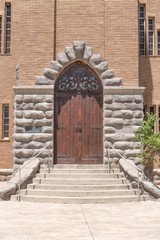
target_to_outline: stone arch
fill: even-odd
[[[66,52],[57,54],[57,58],[56,61],[51,61],[50,66],[49,68],[45,68],[43,76],[36,76],[35,79],[35,85],[49,86],[53,86],[53,91],[56,85],[56,81],[58,77],[64,70],[66,68],[73,63],[77,61],[80,61],[85,64],[89,66],[98,76],[101,81],[102,86],[103,90],[103,108],[104,114],[103,119],[103,123],[104,127],[106,125],[105,120],[105,108],[106,102],[104,93],[108,88],[109,92],[111,88],[118,88],[122,87],[122,78],[115,77],[114,74],[114,70],[110,69],[108,69],[108,64],[106,61],[102,61],[102,58],[100,54],[94,54],[93,52],[93,48],[89,46],[86,46],[85,42],[78,41],[74,41],[71,47],[65,47],[65,51]],[[105,151],[105,141],[104,141],[103,145],[103,161],[106,162]],[[106,135],[103,128],[104,140],[105,140]],[[55,104],[53,99],[53,106]],[[54,125],[54,118],[53,120],[53,127]]]
[[[82,77],[84,76],[86,77],[87,73],[90,77],[87,79],[94,80],[90,83],[92,84],[88,86],[88,83],[85,78],[84,81],[81,83],[78,84],[77,87],[77,88],[80,87],[79,91],[84,91],[103,92],[103,88],[102,83],[98,75],[94,70],[93,68],[92,68],[87,64],[79,60],[76,60],[71,63],[60,72],[57,77],[55,83],[54,87],[54,91],[57,91],[58,86],[59,84],[59,82],[63,76],[63,75],[67,74],[73,75],[72,77],[75,75],[74,71],[78,71],[80,73],[81,71]],[[83,84],[84,85],[86,84],[83,89],[79,86],[78,85],[81,84],[79,85]],[[72,84],[76,84],[76,79],[75,78],[74,83],[72,79],[71,82]],[[73,88],[72,86],[74,92],[76,89],[76,85]],[[64,91],[63,90],[63,89],[59,89],[58,91]],[[68,90],[72,90],[70,89],[68,89]],[[67,92],[67,88],[66,90]],[[63,84],[64,86],[64,83]]]
[[[86,46],[84,42],[76,41],[74,41],[72,47],[66,47],[65,49],[65,53],[57,54],[57,60],[55,61],[51,61],[50,68],[45,68],[44,71],[44,75],[42,76],[36,76],[35,81],[35,85],[52,85],[54,86],[58,75],[69,65],[74,62],[79,60],[86,64],[96,72],[100,79],[103,87],[113,87],[122,86],[122,79],[114,76],[114,72],[112,69],[108,69],[108,64],[106,61],[102,61],[102,59],[101,55],[97,54],[93,54],[93,50],[91,46]]]

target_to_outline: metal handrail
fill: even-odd
[[[123,159],[130,165],[136,169],[138,173],[138,191],[139,203],[140,201],[140,194],[141,196],[140,187],[140,172],[141,172],[144,180],[144,178],[148,180],[149,180],[145,175],[143,171],[139,168],[131,163],[131,162],[127,160],[129,159],[124,158],[121,153],[117,150],[116,150],[112,144],[107,141],[108,147],[108,172],[110,173],[111,168],[110,167],[110,147]]]
[[[18,171],[18,179],[19,177],[18,186],[18,201],[20,201],[20,194],[21,196],[20,192],[21,182],[20,183],[21,179],[21,171],[23,168],[34,160],[49,147],[49,152],[48,167],[48,173],[50,173],[50,167],[51,169],[50,162],[50,155],[51,157],[50,151],[50,147],[53,142],[53,140],[51,141],[37,154],[29,161],[16,170],[13,175],[15,176],[15,175]]]
[[[107,141],[107,144],[113,149],[114,149],[117,154],[126,161],[133,167],[137,169],[139,171],[144,174],[144,172],[139,168],[128,161],[129,160],[123,157],[125,156],[122,156],[120,152],[116,149],[115,149],[113,145]],[[109,166],[110,168],[110,165]]]

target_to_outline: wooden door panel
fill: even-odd
[[[80,163],[93,164],[102,163],[102,127],[102,105],[101,107],[102,96],[98,97],[90,95],[84,94],[59,94],[59,97],[56,98],[56,117],[57,115],[56,124],[56,143],[57,147],[56,149],[57,163]],[[82,126],[82,132],[76,132],[76,126]]]
[[[102,148],[103,150],[102,141],[102,109],[101,98],[103,97],[96,97],[91,95],[87,95],[82,105],[82,109],[83,115],[82,113],[83,119],[82,124],[83,128],[82,141],[82,163],[87,163],[87,164],[91,163],[95,164],[100,163],[102,163]]]

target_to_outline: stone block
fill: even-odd
[[[34,110],[34,103],[25,103],[23,106],[23,110]]]
[[[44,70],[44,76],[49,79],[54,80],[55,80],[56,76],[58,75],[58,71],[52,69],[46,68]]]
[[[53,104],[49,103],[38,103],[35,105],[35,109],[38,110],[48,111],[53,110]]]
[[[53,134],[34,134],[33,140],[36,141],[40,142],[44,142],[53,140]]]
[[[140,126],[141,119],[138,119],[134,118],[132,119],[124,119],[124,126],[135,126],[133,125],[137,126],[135,125]]]
[[[25,128],[24,127],[20,127],[14,126],[14,132],[17,133],[25,133]]]
[[[73,49],[73,47],[67,47],[66,46],[65,51],[67,57],[70,61],[76,58],[75,53]]]
[[[53,111],[46,111],[45,113],[45,117],[48,119],[53,119]]]
[[[42,76],[36,76],[35,79],[35,85],[54,85],[54,81],[50,79],[46,78],[48,77]]]
[[[126,158],[135,157],[136,157],[136,154],[141,154],[141,153],[140,149],[134,149],[132,150],[126,150],[124,151],[124,155]]]
[[[116,142],[117,141],[122,141],[123,135],[124,134],[118,133],[114,134],[105,134],[104,137],[105,143],[108,141],[112,143]]]
[[[142,119],[144,116],[143,111],[134,111],[134,115],[133,116],[134,118],[138,118]]]
[[[133,111],[127,110],[123,110],[121,111],[122,113],[122,117],[125,119],[132,119],[133,117]]]
[[[40,154],[37,156],[40,158],[44,158],[48,157],[49,159],[49,149],[45,149],[42,153],[39,154],[40,150],[35,149],[34,151],[34,155]],[[53,149],[50,149],[50,157],[54,156],[53,155]]]
[[[93,48],[91,47],[86,46],[84,52],[83,59],[87,61],[89,61],[89,60],[91,57],[93,53]]]
[[[139,104],[142,103],[143,103],[143,96],[141,95],[137,95],[133,96],[135,97],[135,103]]]
[[[35,98],[34,95],[24,95],[24,103],[33,103]]]
[[[23,144],[23,148],[26,149],[41,149],[42,147],[42,150],[45,146],[45,144],[46,143],[42,142],[33,141],[25,144]]]
[[[15,125],[20,126],[32,126],[33,124],[33,119],[28,119],[22,118],[24,119],[15,119]]]
[[[114,111],[112,115],[114,119],[115,118],[122,118],[122,111]]]
[[[138,133],[139,131],[140,126],[132,126],[132,128],[131,129],[133,133]]]
[[[119,127],[123,126],[123,119],[119,118],[113,119],[114,118],[109,118],[104,120],[104,125],[107,126],[115,127]]]
[[[107,118],[111,118],[112,116],[113,111],[111,110],[105,110],[104,113],[104,117]]]
[[[101,63],[95,66],[95,68],[100,74],[107,70],[108,70],[108,63],[106,62],[101,62]]]
[[[51,66],[51,70],[52,69],[59,72],[63,67],[58,61],[51,61],[50,68]]]
[[[52,126],[53,120],[51,119],[42,119],[40,120],[34,120],[33,125],[34,126]]]
[[[53,127],[50,127],[46,126],[48,127],[44,126],[42,129],[42,133],[53,133]]]
[[[73,43],[73,47],[76,58],[81,59],[83,58],[85,47],[85,43],[81,41],[74,41]]]
[[[33,110],[31,111],[24,111],[24,117],[27,119],[42,119],[46,116],[45,115],[43,111],[37,111]]]
[[[137,142],[138,141],[135,137],[134,133],[124,133],[123,135],[123,139],[124,141],[128,141]]]
[[[19,104],[23,103],[23,95],[16,95],[15,98],[15,102]]]
[[[104,132],[106,133],[110,133],[108,134],[112,133],[115,133],[116,132],[115,128],[111,127],[104,127]]]
[[[45,95],[33,95],[33,99],[34,103],[43,103],[44,101]]]
[[[141,104],[129,103],[125,103],[124,105],[124,109],[128,109],[129,110],[134,111],[138,110],[143,111],[143,105]]]
[[[13,148],[17,149],[21,149],[23,147],[22,142],[18,142],[14,141],[13,146]]]
[[[116,142],[113,144],[114,148],[124,150],[130,149],[134,149],[135,147],[135,143],[126,141],[118,141],[120,142]]]
[[[44,97],[44,101],[48,103],[53,103],[54,99],[53,101],[54,97],[53,95],[47,95]]]
[[[102,59],[101,55],[97,54],[93,54],[90,59],[89,62],[94,68],[95,66],[100,64]]]
[[[68,62],[69,64],[69,61],[66,55],[67,54],[57,54],[57,61],[63,66],[65,66]]]
[[[106,80],[105,82],[105,86],[106,84],[108,79],[110,79],[114,77],[114,71],[111,69],[109,69],[107,70],[101,74],[101,78],[102,80]],[[118,79],[120,78],[115,78],[117,83],[117,79]],[[121,81],[119,80],[118,80],[119,83]],[[116,81],[114,80],[112,80],[114,81]]]
[[[13,135],[13,139],[18,142],[29,142],[33,140],[33,134],[29,134],[23,133],[21,134],[15,134]]]
[[[125,107],[124,106],[122,103],[114,103],[110,104],[104,104],[104,109],[107,110],[113,110],[111,111],[121,110]]]
[[[16,158],[29,158],[33,157],[33,150],[27,149],[15,149],[14,148],[13,153]]]
[[[104,87],[105,86],[112,87],[110,86],[114,87],[118,86],[122,86],[122,81],[120,79],[116,78],[110,78],[112,79],[107,79],[103,80]]]
[[[114,101],[118,103],[133,103],[134,99],[134,95],[116,95],[114,96],[113,97]]]
[[[14,116],[17,118],[22,118],[23,116],[23,111],[19,110],[15,110],[14,112]]]
[[[111,158],[118,158],[118,159],[122,157],[119,154],[121,154],[123,157],[124,151],[123,150],[117,150],[117,152],[114,149],[110,149],[110,156]],[[105,153],[105,157],[108,157],[108,151]],[[118,152],[118,153],[117,153]]]
[[[26,104],[24,103],[20,103],[22,104],[16,104],[15,108],[13,109],[18,110],[23,110]]]
[[[110,104],[114,101],[113,100],[112,96],[104,96],[104,101],[106,104]]]

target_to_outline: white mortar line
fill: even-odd
[[[87,220],[84,212],[80,203],[80,207],[84,218],[85,222],[87,225],[89,231],[92,239],[95,240],[91,230],[89,224]]]

